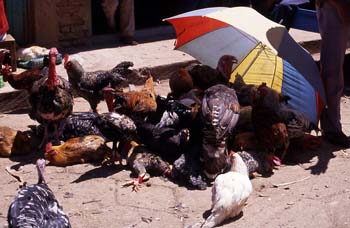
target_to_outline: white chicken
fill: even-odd
[[[214,185],[212,189],[212,205],[211,214],[206,220],[202,226],[202,228],[210,228],[220,224],[225,220],[229,218],[233,218],[240,214],[244,206],[252,192],[252,184],[249,178],[248,170],[246,165],[243,161],[241,157],[238,153],[231,152],[229,158],[232,164],[230,171],[223,174],[218,175],[215,180]]]

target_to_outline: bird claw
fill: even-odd
[[[140,184],[138,180],[130,180],[128,181],[121,186],[124,187],[132,186],[132,191],[137,192],[139,191],[142,186],[141,182]]]

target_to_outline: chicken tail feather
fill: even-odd
[[[225,213],[221,210],[223,209],[217,209],[219,210],[212,211],[211,215],[209,216],[203,224],[201,228],[211,228],[217,226],[217,225],[222,223],[225,219]]]

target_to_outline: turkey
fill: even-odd
[[[41,227],[60,228],[70,228],[71,226],[68,216],[64,213],[61,206],[48,186],[44,178],[45,164],[45,159],[38,159],[36,163],[38,174],[38,183],[30,186],[22,187],[8,209],[8,224],[10,228],[36,227],[41,228]]]
[[[211,214],[206,220],[202,227],[203,228],[210,228],[220,224],[225,220],[229,218],[233,218],[239,215],[241,212],[253,190],[252,184],[249,178],[248,174],[248,170],[246,165],[239,154],[232,152],[229,157],[229,159],[232,164],[229,172],[219,175],[215,180],[214,185],[212,189],[212,203]]]
[[[202,145],[202,159],[204,163],[204,172],[209,179],[213,179],[227,167],[227,145],[226,140],[238,121],[240,108],[236,94],[234,90],[222,84],[218,84],[209,88],[205,92],[202,102],[201,118],[203,126],[202,130],[203,134]]]
[[[56,60],[58,52],[56,48],[51,48],[49,54],[49,66],[48,77],[44,77],[34,83],[30,91],[30,96],[29,98],[31,106],[31,110],[29,115],[31,119],[36,120],[44,126],[45,130],[43,139],[40,147],[46,144],[46,143],[49,138],[49,126],[52,125],[54,129],[54,135],[56,140],[59,141],[59,132],[58,127],[61,121],[63,121],[72,113],[73,107],[73,97],[71,91],[69,82],[63,78],[57,75],[56,68]]]

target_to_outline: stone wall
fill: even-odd
[[[86,0],[58,0],[56,7],[57,7],[58,25],[59,32],[58,36],[58,40],[61,46],[71,46],[75,45],[84,44],[86,40],[91,34],[91,8],[90,1]]]
[[[35,43],[38,45],[49,47],[53,46],[66,47],[82,44],[84,44],[91,35],[91,3],[87,0],[36,0],[34,8],[35,22]]]

